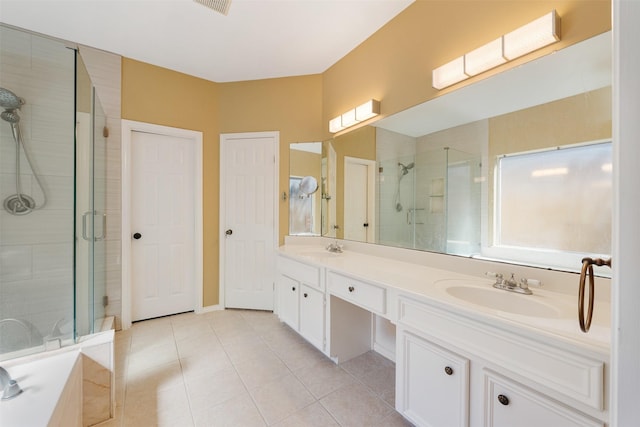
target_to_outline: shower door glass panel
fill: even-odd
[[[106,176],[107,144],[107,130],[106,116],[94,88],[93,107],[94,124],[93,129],[93,176],[92,180],[93,184],[93,243],[93,277],[92,296],[90,303],[92,314],[93,328],[91,332],[99,332],[105,316],[106,298],[106,244],[107,222],[106,209],[107,180]]]
[[[93,333],[100,329],[104,314],[104,298],[106,294],[105,248],[106,226],[106,139],[105,134],[106,118],[81,56],[77,53],[76,132],[76,174],[75,178],[76,196],[75,202],[76,212],[76,264],[75,297],[76,337]]]
[[[0,208],[0,361],[36,352],[73,342],[74,218],[74,78],[74,51],[57,41],[0,25],[0,86],[23,99],[17,108],[2,104],[0,112],[10,111],[15,127],[3,118],[0,122],[0,206],[17,195],[24,199],[33,198],[34,206],[18,215]]]

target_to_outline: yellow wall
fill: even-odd
[[[321,129],[321,105],[322,77],[317,75],[221,84],[215,83],[123,57],[122,68],[122,118],[203,132],[203,172],[204,262],[203,305],[207,306],[219,304],[219,141],[221,133],[246,132],[280,130],[280,193],[288,190],[289,142],[320,141]],[[288,203],[281,200],[280,213],[280,241],[288,231]]]
[[[582,0],[548,1],[544,0],[492,1],[479,0],[455,1],[418,0],[323,74],[275,79],[228,83],[215,83],[125,58],[122,62],[122,118],[194,130],[203,131],[204,282],[203,300],[205,306],[218,304],[219,213],[219,134],[226,133],[280,130],[280,194],[288,189],[289,143],[327,140],[329,119],[371,98],[382,100],[382,115],[389,115],[425,101],[460,86],[438,92],[431,87],[431,70],[468,51],[540,16],[555,8],[562,19],[562,42],[498,68],[496,72],[611,29],[610,0]],[[288,205],[280,199],[280,242],[288,229]],[[464,84],[470,83],[493,73],[489,72],[468,80]]]
[[[203,247],[203,301],[205,306],[218,304],[218,261],[219,257],[218,242],[219,195],[218,176],[219,153],[218,84],[130,59],[122,58],[122,118],[132,120],[199,131],[203,132],[203,216],[204,220]]]
[[[293,142],[305,142],[320,141],[322,133],[321,111],[322,75],[303,76],[219,84],[219,120],[221,124],[220,133],[226,133],[268,131],[280,131],[280,153],[279,194],[289,191],[289,145]],[[280,244],[284,242],[284,235],[288,234],[288,202],[279,197],[279,220]]]
[[[510,0],[471,0],[465,1],[439,0],[417,0],[386,25],[324,73],[323,110],[323,123],[371,98],[381,100],[381,116],[393,114],[506,69],[610,30],[611,26],[611,2],[607,0]],[[556,8],[561,20],[561,41],[545,48],[438,92],[431,85],[431,71],[455,58],[547,13]]]

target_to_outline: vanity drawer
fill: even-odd
[[[333,272],[328,272],[328,288],[329,292],[347,301],[351,302],[368,310],[380,314],[385,314],[386,310],[386,290],[382,287]]]
[[[324,285],[320,279],[320,268],[290,259],[279,255],[278,260],[278,269],[280,273],[307,285],[315,287],[321,290],[324,290]]]

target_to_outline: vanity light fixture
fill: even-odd
[[[561,40],[558,34],[559,24],[559,18],[554,9],[547,14],[464,55],[432,71],[432,86],[439,90],[459,82],[524,55]]]
[[[334,118],[329,121],[329,132],[334,133],[339,132],[358,123],[372,118],[380,114],[380,102],[374,99],[371,99],[363,104],[344,113]]]

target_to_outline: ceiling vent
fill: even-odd
[[[203,5],[211,9],[224,15],[228,14],[231,3],[232,0],[194,0],[195,2]]]

